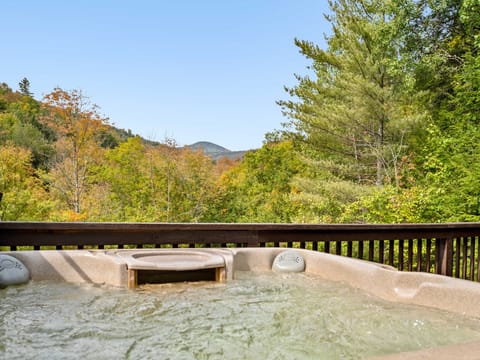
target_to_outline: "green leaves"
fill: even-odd
[[[166,144],[151,146],[144,145],[139,137],[132,137],[115,148],[108,150],[105,154],[105,160],[97,169],[96,188],[101,196],[95,210],[91,212],[90,216],[100,221],[150,221],[173,222],[195,222],[202,221],[210,216],[210,208],[215,194],[213,165],[211,160],[200,152],[193,152],[187,149],[179,149],[172,145]]]
[[[401,146],[393,146],[405,138],[404,134],[410,130],[404,121],[399,116],[408,102],[406,97],[402,98],[403,87],[399,85],[405,75],[398,71],[401,66],[398,57],[400,50],[401,38],[393,22],[396,15],[393,10],[382,1],[367,2],[348,0],[331,1],[333,34],[328,40],[328,47],[325,51],[310,42],[295,40],[304,56],[312,60],[316,78],[299,77],[299,83],[295,88],[287,89],[294,100],[279,102],[284,114],[291,119],[289,125],[292,130],[302,135],[301,139],[315,152],[320,159],[329,159],[342,164],[349,163],[351,168],[351,177],[363,182],[383,184],[385,177],[394,178],[389,165],[400,157]],[[405,125],[400,129],[394,124],[399,121],[403,121]]]
[[[219,211],[218,220],[229,222],[290,222],[294,213],[294,206],[289,197],[295,190],[291,182],[294,176],[302,172],[304,168],[293,146],[292,142],[288,141],[266,144],[256,151],[247,153],[241,163],[224,174],[221,179],[221,185],[220,200],[218,205]]]
[[[298,77],[298,86],[286,90],[293,99],[279,102],[284,114],[290,119],[285,128],[310,164],[316,163],[318,170],[293,182],[300,192],[292,197],[302,205],[303,217],[325,221],[400,222],[462,220],[478,219],[479,138],[480,80],[478,44],[480,9],[477,1],[431,1],[397,0],[393,1],[333,0],[329,2],[332,12],[327,18],[332,24],[332,34],[328,39],[328,46],[325,50],[307,41],[295,40],[302,54],[313,62],[314,77]]]
[[[28,80],[21,80],[19,93],[0,82],[0,190],[3,194],[0,209],[1,219],[49,219],[83,221],[254,222],[369,222],[380,223],[458,221],[480,221],[480,59],[479,55],[480,9],[478,0],[368,0],[329,0],[331,12],[326,18],[333,25],[325,50],[310,41],[295,39],[296,46],[311,63],[308,76],[296,75],[297,85],[286,89],[289,98],[278,102],[287,120],[283,130],[267,135],[268,142],[260,149],[248,153],[237,163],[219,161],[215,164],[203,154],[179,148],[171,140],[159,145],[133,138],[131,132],[112,131],[93,104],[79,91],[54,90],[40,103],[31,97]]]
[[[54,202],[48,199],[48,194],[42,183],[40,182],[37,174],[31,165],[31,153],[25,149],[11,145],[0,146],[0,191],[3,195],[0,204],[0,221],[39,220],[47,220],[54,206]]]

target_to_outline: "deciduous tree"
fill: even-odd
[[[55,144],[56,154],[51,168],[50,177],[51,185],[58,195],[71,210],[79,214],[82,210],[82,197],[87,190],[92,167],[101,155],[101,149],[97,141],[96,135],[109,121],[98,113],[98,107],[94,104],[79,90],[66,91],[59,87],[44,97],[44,103],[48,110],[48,114],[42,117],[43,123],[54,130],[57,137]]]
[[[257,150],[247,153],[242,161],[235,167],[225,172],[221,177],[219,201],[216,205],[218,211],[217,220],[224,222],[290,222],[294,211],[290,195],[295,190],[291,182],[294,177],[303,171],[304,166],[295,151],[291,141],[283,141],[278,143],[267,143]]]
[[[31,164],[31,153],[27,149],[11,145],[0,146],[0,192],[2,196],[0,203],[0,220],[6,221],[31,220],[44,220],[48,219],[53,208],[54,203],[48,198],[48,194]]]

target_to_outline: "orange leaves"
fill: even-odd
[[[85,221],[89,218],[87,213],[77,213],[71,210],[64,210],[66,211],[61,211],[59,215],[58,214],[58,219],[54,219],[57,221],[76,222],[80,222]]]
[[[102,151],[98,143],[98,133],[107,126],[108,121],[100,116],[97,105],[91,103],[88,97],[84,96],[81,90],[66,91],[57,87],[54,91],[44,97],[45,105],[48,109],[47,115],[42,119],[44,123],[55,131],[57,136],[55,147],[57,152],[56,160],[51,169],[53,187],[68,206],[77,214],[81,212],[84,195],[88,186],[92,168],[101,157]]]
[[[101,116],[98,112],[99,108],[96,104],[91,103],[90,99],[83,94],[81,90],[75,90],[67,91],[60,88],[56,88],[44,97],[44,103],[48,110],[48,115],[42,119],[47,125],[55,130],[59,135],[69,135],[74,134],[82,136],[90,136],[108,124],[108,119]]]

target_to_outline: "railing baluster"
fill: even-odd
[[[478,242],[476,255],[477,257],[476,266],[477,264],[477,277],[476,279],[479,283],[480,281],[480,237],[476,236],[478,237],[475,237],[476,241]]]
[[[379,252],[378,261],[379,263],[384,264],[384,240],[380,240],[379,243]]]
[[[432,240],[429,238],[427,238],[426,243],[426,272],[430,273],[431,263],[431,248]]]
[[[369,261],[373,261],[374,259],[374,251],[375,241],[373,240],[369,240],[368,243],[368,259]]]
[[[420,237],[420,239],[417,239],[417,262],[416,271],[418,272],[422,271],[422,259],[423,245],[423,241]]]
[[[404,241],[405,240],[402,239],[398,240],[398,269],[399,271],[403,271],[404,251]]]
[[[470,273],[469,280],[475,280],[475,241],[476,243],[475,237],[470,237]]]
[[[477,276],[476,280],[480,282],[480,236],[475,236],[475,241],[477,244],[477,252],[476,250],[477,258],[477,262],[476,260],[477,266]]]
[[[394,266],[394,256],[395,240],[389,240],[389,264],[390,266]]]
[[[329,241],[325,241],[324,244],[324,252],[329,253],[330,253],[330,243]]]
[[[353,243],[352,241],[348,241],[347,246],[347,255],[348,257],[352,257],[353,255]]]
[[[460,278],[460,261],[461,263],[460,254],[460,248],[462,244],[462,238],[459,237],[455,239],[455,276],[456,278]]]
[[[407,267],[408,271],[412,271],[413,269],[413,239],[408,239],[407,257],[408,261]]]

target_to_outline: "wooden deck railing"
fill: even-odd
[[[330,225],[318,224],[196,224],[154,223],[59,223],[37,222],[0,222],[0,250],[78,249],[116,247],[121,248],[132,247],[252,247],[279,246],[304,248],[372,261],[393,266],[402,271],[422,271],[457,277],[476,281],[480,281],[480,223],[410,224],[378,225],[356,224],[347,225],[341,224]]]

